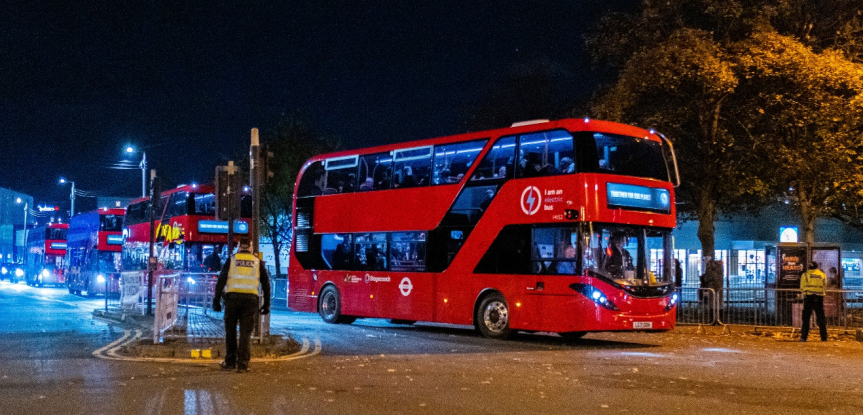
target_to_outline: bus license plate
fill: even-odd
[[[633,324],[633,328],[636,329],[652,329],[653,327],[653,323],[651,322],[634,322]]]

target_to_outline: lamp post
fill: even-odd
[[[142,172],[142,197],[147,197],[146,186],[146,171],[147,167],[146,158],[146,152],[142,150],[142,158],[140,162],[139,167]],[[134,153],[137,151],[131,146],[127,146],[126,151],[128,153]]]
[[[24,210],[23,233],[23,242],[22,246],[26,247],[27,243],[27,217],[29,205],[29,201],[24,201]],[[16,200],[16,203],[19,204],[23,201],[19,196]],[[25,255],[26,257],[26,250]],[[17,261],[17,254],[16,259]]]
[[[73,181],[67,181],[66,179],[61,177],[59,182],[61,183],[59,184],[64,184],[68,182],[71,184],[71,188],[70,199],[71,203],[70,218],[75,215],[75,209],[74,211],[75,203],[75,182]]]

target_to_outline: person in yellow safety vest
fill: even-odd
[[[812,312],[816,312],[816,319],[820,332],[821,341],[827,341],[827,331],[823,300],[825,295],[826,277],[824,273],[818,268],[820,266],[815,262],[811,262],[806,272],[801,276],[800,287],[802,293],[804,297],[804,302],[802,315],[801,342],[806,342],[810,327],[810,320]]]
[[[263,305],[260,309],[262,315],[268,314],[270,309],[270,282],[265,268],[261,260],[250,251],[250,242],[248,238],[241,238],[238,251],[223,265],[216,285],[213,306],[214,311],[219,312],[223,309],[220,301],[224,292],[225,312],[224,316],[226,339],[226,354],[225,359],[220,365],[223,370],[230,370],[236,368],[238,373],[244,373],[248,371],[248,365],[250,358],[250,338],[254,327],[256,313],[259,309],[260,300],[259,295],[263,296]],[[239,322],[239,347],[238,342],[237,326]]]

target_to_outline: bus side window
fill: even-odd
[[[515,165],[514,157],[516,144],[516,140],[515,135],[498,139],[485,156],[473,174],[471,180],[509,179],[513,177],[513,172]]]
[[[428,146],[415,148],[394,150],[393,157],[394,166],[392,179],[394,188],[406,188],[429,185],[429,180],[430,166],[432,155],[432,147]]]
[[[392,172],[392,159],[389,152],[382,152],[373,154],[361,155],[359,159],[358,190],[362,192],[390,188]]]
[[[327,268],[333,270],[350,270],[352,257],[351,253],[352,249],[352,234],[326,234],[322,235],[321,248],[322,257]]]
[[[410,232],[406,233],[391,233],[390,260],[391,270],[398,271],[409,271],[420,272],[425,271],[426,249],[426,232]]]
[[[358,155],[342,157],[329,159],[325,161],[324,165],[326,172],[326,178],[323,190],[323,194],[349,193],[354,192],[357,187]]]
[[[385,254],[388,252],[387,233],[377,233],[375,234],[359,234],[355,235],[354,243],[354,267],[360,270],[370,270],[381,271],[388,270],[388,260]]]
[[[457,183],[461,181],[464,176],[476,160],[485,145],[487,139],[473,141],[449,144],[435,146],[433,168],[432,183],[436,185],[443,184]]]
[[[573,137],[565,131],[555,130],[546,132],[528,134],[520,136],[519,156],[520,160],[517,176],[525,178],[570,173],[575,171],[573,144]]]
[[[298,197],[305,197],[322,195],[325,177],[325,173],[322,162],[318,161],[313,163],[304,171],[300,180],[297,193]]]
[[[532,274],[531,234],[530,225],[508,225],[503,228],[475,268],[475,273],[522,274]]]

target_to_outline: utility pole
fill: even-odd
[[[157,266],[157,260],[154,255],[155,237],[155,211],[157,210],[160,199],[160,192],[156,178],[156,171],[154,168],[151,172],[150,200],[149,209],[150,231],[148,265],[148,276],[147,303],[146,312],[148,316],[152,316],[152,304],[153,288],[154,272]]]
[[[75,214],[75,182],[71,180],[71,192],[70,197],[71,203],[70,220]]]
[[[142,159],[139,166],[141,168],[142,174],[142,197],[146,197],[146,172],[147,168],[146,157],[146,152],[142,151]]]
[[[252,191],[252,215],[251,224],[249,224],[249,236],[251,241],[253,253],[260,253],[259,249],[260,233],[259,229],[260,207],[260,192],[263,167],[261,164],[259,140],[259,132],[257,128],[252,128],[251,133],[250,160],[250,184]]]

